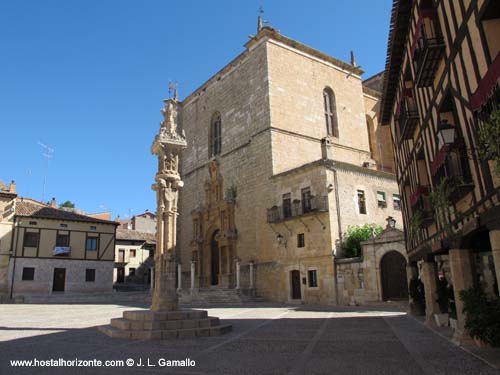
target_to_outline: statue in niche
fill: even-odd
[[[173,153],[169,153],[168,155],[162,155],[161,159],[160,171],[165,174],[171,172],[176,172],[178,168],[178,155],[174,155]]]

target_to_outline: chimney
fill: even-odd
[[[321,149],[322,159],[324,160],[333,159],[332,148],[331,144],[331,140],[327,137],[321,139]]]
[[[350,53],[351,55],[351,65],[354,67],[358,66],[356,64],[355,55],[354,57],[354,53],[351,49]]]
[[[9,192],[12,193],[16,193],[16,182],[13,180],[12,180],[9,188]]]
[[[54,196],[51,201],[50,206],[53,208],[57,208],[56,198],[55,200]]]

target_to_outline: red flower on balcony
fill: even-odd
[[[415,191],[411,194],[410,199],[410,204],[413,206],[415,206],[418,202],[421,196],[430,194],[429,193],[429,189],[428,186],[426,186],[418,185]]]

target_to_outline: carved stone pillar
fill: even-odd
[[[435,324],[434,315],[440,313],[439,306],[437,302],[437,280],[436,263],[432,262],[424,262],[422,266],[422,279],[424,286],[425,293],[426,313],[426,319],[425,323],[429,325]]]
[[[178,263],[177,266],[177,289],[180,290],[182,289],[182,267],[180,263]]]
[[[472,252],[466,249],[451,249],[449,252],[449,257],[454,294],[457,317],[457,329],[456,329],[452,340],[458,343],[470,341],[471,339],[465,328],[465,315],[463,312],[463,303],[460,297],[460,292],[473,286]]]
[[[406,265],[407,281],[409,287],[411,284],[411,280],[418,277],[418,269],[416,266],[412,265]],[[410,295],[409,297],[409,311],[412,312],[412,306],[414,306],[414,302],[411,297]]]
[[[151,267],[150,270],[150,275],[151,273],[150,280],[150,291],[153,292],[155,284],[155,271],[154,267]]]
[[[236,289],[240,289],[240,260],[238,259],[236,259]]]
[[[190,288],[192,291],[195,287],[195,262],[193,261],[191,261],[190,268]]]
[[[254,262],[250,262],[249,265],[249,281],[250,279],[249,285],[250,289],[253,289],[254,287]]]
[[[152,340],[165,339],[190,338],[198,336],[214,336],[223,334],[232,330],[231,325],[221,325],[218,319],[208,319],[207,311],[199,310],[194,311],[178,310],[178,297],[176,287],[176,269],[179,290],[182,286],[182,271],[180,263],[176,268],[176,235],[177,197],[178,191],[183,185],[178,170],[179,154],[186,146],[184,134],[177,131],[177,100],[175,95],[173,99],[165,100],[166,106],[162,111],[164,120],[151,148],[152,153],[158,156],[158,168],[152,188],[156,191],[157,203],[157,240],[155,258],[154,285],[151,308],[147,310],[125,311],[122,318],[111,319],[110,324],[98,328],[109,337],[128,339]],[[194,264],[191,264],[191,286],[193,287]]]

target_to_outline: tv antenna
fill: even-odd
[[[45,195],[46,191],[47,179],[49,165],[49,161],[52,157],[53,159],[54,149],[46,145],[39,141],[38,140],[37,144],[43,148],[42,155],[46,160],[45,167],[43,183],[42,202],[45,202]]]

